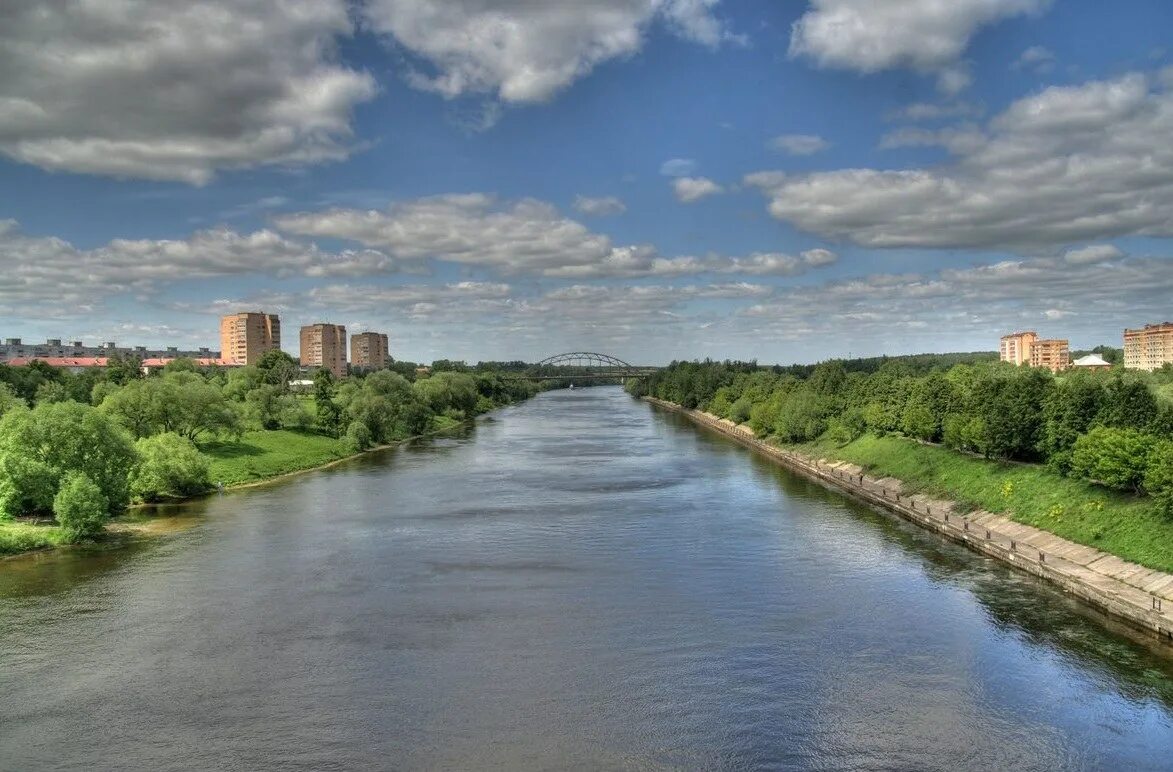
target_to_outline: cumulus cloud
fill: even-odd
[[[860,0],[811,0],[810,9],[793,25],[789,50],[791,56],[812,59],[818,66],[853,70],[864,73],[907,67],[925,71],[935,71],[955,64],[977,30],[983,26],[1018,15],[1042,12],[1051,0]]]
[[[626,212],[627,208],[623,201],[616,197],[611,196],[605,197],[588,197],[580,195],[575,198],[574,208],[579,212],[585,215],[598,217],[618,215]]]
[[[152,291],[170,283],[192,279],[259,274],[280,277],[304,275],[316,277],[359,276],[396,272],[397,266],[390,257],[373,249],[330,252],[285,238],[267,228],[245,235],[223,227],[198,232],[185,239],[115,239],[95,249],[80,249],[64,239],[26,235],[15,220],[0,220],[0,265],[7,279],[0,286],[0,308],[27,309],[50,303],[55,314],[63,309],[91,309],[112,295]]]
[[[937,136],[956,157],[942,167],[904,170],[848,169],[797,176],[762,171],[744,179],[767,194],[771,214],[806,230],[872,247],[994,248],[1031,250],[1126,235],[1173,236],[1173,148],[1165,139],[1173,134],[1173,95],[1156,79],[1134,72],[1115,79],[1051,87],[1015,102],[981,129]]]
[[[673,180],[673,188],[676,198],[683,203],[693,203],[707,197],[723,193],[725,188],[712,180],[704,177],[680,177]]]
[[[1039,73],[1047,73],[1053,69],[1056,59],[1054,53],[1042,46],[1032,46],[1024,51],[1011,66],[1012,69],[1030,70]]]
[[[127,0],[117,3],[50,3],[18,0],[5,6],[0,36],[0,154],[44,169],[206,184],[219,169],[236,169],[268,164],[303,165],[346,158],[352,151],[350,117],[355,105],[373,97],[378,89],[372,77],[337,63],[334,41],[352,31],[345,0],[289,0],[279,5],[238,0]]]
[[[508,103],[543,102],[604,62],[633,55],[642,48],[647,29],[656,22],[685,39],[714,49],[725,41],[741,42],[713,12],[719,0],[578,0],[569,3],[535,2],[528,0],[369,0],[361,11],[368,27],[390,38],[420,62],[409,78],[412,85],[451,98],[471,94],[490,94]]]
[[[784,134],[776,137],[769,142],[770,146],[774,149],[795,156],[807,156],[815,154],[829,148],[829,142],[817,135],[795,134]]]
[[[661,164],[660,171],[661,175],[672,177],[681,177],[691,175],[697,170],[697,164],[693,159],[676,158],[665,161]]]

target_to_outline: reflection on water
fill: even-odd
[[[555,392],[498,413],[473,430],[375,454],[321,473],[204,500],[149,523],[168,535],[0,563],[0,769],[447,768],[1164,769],[1173,745],[1173,665],[1166,649],[1114,627],[1052,589],[780,469],[731,442],[606,388]]]

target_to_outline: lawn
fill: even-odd
[[[942,447],[924,445],[904,438],[865,436],[841,448],[825,440],[803,448],[822,457],[844,460],[861,465],[872,474],[895,477],[905,482],[913,490],[958,501],[965,505],[1003,514],[1018,522],[1041,528],[1074,542],[1089,545],[1150,568],[1173,572],[1173,521],[1155,512],[1147,498],[1117,493],[1085,482],[1066,478],[1042,466],[996,462],[964,455]]]
[[[0,555],[7,554],[14,554],[47,547],[56,546],[64,543],[64,535],[58,525],[36,524],[19,521],[0,521]]]
[[[228,485],[252,482],[296,471],[315,467],[351,455],[342,441],[310,430],[290,430],[286,429],[245,433],[239,442],[221,441],[203,444],[200,449],[210,458],[210,478],[214,484],[218,482]]]

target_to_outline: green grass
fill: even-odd
[[[55,525],[41,524],[36,524],[20,521],[0,521],[0,555],[7,554],[14,554],[49,547],[57,546],[65,542],[65,538],[61,528]]]
[[[229,485],[252,482],[318,466],[350,455],[342,441],[310,430],[272,430],[245,433],[239,442],[214,442],[205,444],[200,448],[210,459],[210,478],[213,483],[220,482]]]
[[[1153,569],[1173,572],[1173,522],[1157,513],[1147,498],[1121,494],[1078,480],[1068,479],[1040,465],[1002,463],[973,457],[940,447],[923,445],[904,438],[865,436],[841,448],[825,440],[804,447],[822,457],[849,461],[864,467],[869,473],[898,478],[915,491],[958,501],[966,505],[1000,513],[1018,522],[1041,528],[1064,538],[1102,550]]]

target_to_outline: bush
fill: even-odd
[[[1150,457],[1157,445],[1156,439],[1133,429],[1098,427],[1079,438],[1074,445],[1071,462],[1071,474],[1075,476],[1121,490],[1139,490],[1145,480]]]
[[[1159,511],[1166,516],[1173,518],[1173,442],[1162,442],[1149,456],[1149,466],[1144,479],[1144,484]]]
[[[100,487],[83,472],[70,472],[65,478],[53,500],[53,512],[68,541],[72,542],[101,533],[108,515],[109,504]]]
[[[210,487],[208,459],[188,440],[173,433],[165,433],[151,437],[140,439],[135,446],[139,458],[130,475],[130,487],[132,496],[139,501],[150,502],[169,497],[180,497],[202,492]]]

